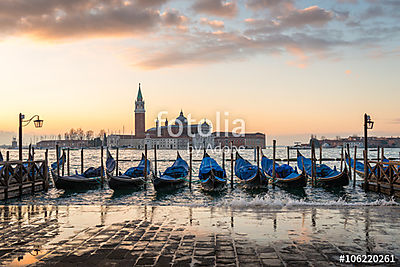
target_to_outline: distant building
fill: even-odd
[[[13,137],[11,147],[12,149],[16,149],[17,147],[17,142],[16,137]]]
[[[49,148],[47,149],[55,148],[57,144],[59,147],[78,148],[82,148],[99,147],[103,144],[100,138],[96,138],[92,140],[45,140],[39,141],[36,145],[36,147],[41,148]]]
[[[157,118],[155,127],[145,130],[145,104],[141,89],[140,83],[135,104],[135,135],[119,135],[114,134],[107,137],[107,146],[112,147],[129,147],[137,149],[143,149],[146,144],[149,149],[156,147],[159,149],[186,149],[191,145],[195,148],[203,148],[205,146],[211,148],[218,146],[229,146],[232,141],[233,145],[239,147],[253,148],[259,146],[265,148],[265,135],[261,133],[249,134],[245,134],[239,137],[235,136],[231,133],[211,133],[211,126],[205,121],[199,124],[190,124],[181,109],[179,116],[175,120],[173,124],[169,124],[168,119],[166,119],[165,124],[161,125]]]
[[[356,136],[348,136],[350,137],[344,138],[337,137],[336,139],[320,139],[314,138],[310,139],[310,146],[313,139],[316,147],[322,146],[323,147],[338,147],[347,146],[348,143],[351,148],[356,146],[362,148],[364,147],[364,138]],[[373,147],[396,148],[400,148],[400,137],[368,137],[368,147]]]
[[[91,146],[89,145],[89,141],[91,140],[41,140],[43,141],[39,141],[36,145],[36,147],[41,148],[55,148],[57,144],[60,147],[79,148],[83,148]]]
[[[224,132],[215,132],[214,134],[213,132],[214,140],[214,145],[217,147],[230,147],[232,142],[233,147],[255,148],[257,147],[264,148],[266,147],[266,139],[265,134],[261,133],[248,133],[237,135],[232,134],[234,133]]]

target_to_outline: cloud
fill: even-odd
[[[177,11],[173,10],[167,11],[162,14],[157,10],[149,7],[156,5],[161,5],[167,1],[153,0],[146,3],[142,0],[131,1],[115,0],[94,0],[90,1],[78,0],[37,0],[33,5],[31,0],[5,0],[0,2],[0,28],[3,34],[22,35],[40,39],[66,39],[96,37],[127,35],[133,35],[141,33],[146,33],[158,26],[170,26],[175,23],[178,27],[182,22],[183,16],[179,15]]]
[[[219,31],[214,33],[206,32],[198,32],[195,34],[186,33],[182,35],[179,41],[164,47],[152,50],[145,54],[141,51],[130,56],[139,60],[135,62],[134,66],[145,69],[153,69],[186,65],[195,65],[219,62],[225,62],[242,60],[255,55],[264,54],[283,54],[287,52],[291,55],[295,56],[296,60],[292,61],[294,66],[301,67],[306,67],[310,61],[310,56],[321,56],[332,47],[341,46],[346,46],[348,43],[338,40],[326,40],[319,37],[315,37],[304,34],[298,34],[288,35],[277,33],[251,38],[237,32],[227,32]]]
[[[216,29],[223,29],[224,27],[224,22],[219,20],[210,20],[207,18],[201,18],[200,21],[201,24],[210,26],[211,28]]]
[[[236,16],[238,9],[236,2],[232,1],[218,0],[196,0],[192,7],[196,12],[215,16],[232,18]]]
[[[377,17],[382,16],[384,15],[384,11],[382,7],[377,5],[373,5],[375,6],[371,6],[366,9],[361,16],[362,19],[368,19]]]
[[[285,17],[280,17],[281,25],[288,27],[301,27],[305,25],[322,26],[331,20],[332,20],[333,16],[332,12],[328,11],[317,6],[312,6],[307,8],[299,10],[295,10]]]

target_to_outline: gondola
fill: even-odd
[[[223,170],[221,166],[204,151],[204,154],[199,171],[199,177],[203,191],[220,191],[226,188],[226,183],[227,183],[225,170]]]
[[[142,153],[142,158],[138,165],[139,166],[129,168],[124,174],[120,173],[117,175],[112,175],[115,168],[115,161],[111,155],[111,153],[107,150],[106,172],[108,184],[110,188],[114,190],[132,190],[139,189],[145,183],[145,179],[144,175],[146,160],[145,162],[145,157]],[[150,175],[151,169],[151,164],[149,160],[147,160],[147,174]]]
[[[241,157],[237,151],[236,156],[235,165],[234,172],[235,170],[235,174],[241,181],[243,186],[248,189],[252,189],[261,188],[265,189],[268,188],[268,179],[264,173],[261,168],[260,168],[255,165],[253,165],[249,162]]]
[[[158,176],[155,173],[153,176],[153,183],[155,191],[165,191],[172,190],[184,187],[186,183],[186,179],[188,175],[189,171],[189,167],[186,161],[181,158],[179,152],[177,152],[177,158],[172,166],[168,167],[163,173]]]
[[[101,186],[101,167],[97,168],[97,169],[91,167],[84,172],[85,173],[66,176],[57,175],[54,169],[51,170],[56,189],[73,190],[85,190],[96,189]]]
[[[337,171],[335,166],[333,169],[324,164],[316,164],[316,176],[315,185],[323,187],[336,187],[347,186],[349,183],[349,176],[346,165],[342,172]],[[297,160],[298,168],[305,171],[308,177],[312,177],[312,160],[305,157],[297,150],[298,155],[297,156]]]
[[[278,165],[280,164],[275,163],[275,180],[273,177],[273,161],[262,154],[261,166],[267,177],[276,185],[280,187],[289,189],[302,188],[307,185],[307,177],[304,171],[299,174],[296,167],[294,170],[290,165],[286,164]]]

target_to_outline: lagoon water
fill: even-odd
[[[203,151],[193,151],[193,181],[192,190],[186,187],[170,194],[160,194],[155,191],[149,179],[147,189],[134,192],[120,193],[115,192],[106,185],[103,189],[93,190],[77,193],[67,193],[52,187],[48,192],[25,196],[20,199],[16,199],[0,202],[0,204],[23,205],[27,204],[46,205],[129,205],[177,206],[210,207],[239,207],[304,206],[363,206],[400,205],[400,201],[384,195],[371,192],[366,193],[360,188],[361,177],[357,177],[357,184],[355,188],[351,185],[342,189],[332,190],[307,186],[304,191],[289,192],[278,187],[273,189],[271,184],[268,191],[256,192],[248,192],[240,188],[238,178],[234,176],[234,189],[230,189],[230,161],[224,162],[229,180],[227,190],[217,194],[207,194],[201,190],[197,176]],[[142,151],[129,149],[119,149],[119,159],[135,160],[131,162],[119,162],[119,170],[123,172],[128,168],[138,164]],[[158,171],[162,171],[171,165],[176,156],[176,151],[168,150],[159,150],[157,154],[158,162]],[[100,149],[84,149],[84,165],[85,169],[92,166],[96,167],[100,166]],[[80,172],[80,150],[70,150],[70,157],[71,173]],[[323,149],[323,158],[340,158],[341,149]],[[391,158],[399,158],[400,149],[385,149],[385,156]],[[255,159],[253,149],[239,151],[243,157],[251,161]],[[208,150],[209,154],[222,164],[222,150]],[[286,158],[286,147],[277,147],[277,158]],[[45,150],[35,150],[35,159],[43,159]],[[340,169],[340,161],[323,162],[331,167],[335,166]],[[49,162],[55,162],[55,150],[49,150]],[[187,150],[178,151],[187,162],[190,158]],[[10,150],[10,159],[16,159],[18,155],[18,150]],[[266,156],[272,158],[272,148],[262,150]],[[374,149],[369,154],[370,158],[375,158],[377,153]],[[154,159],[153,151],[149,150],[148,155],[150,160]],[[291,158],[296,158],[296,151],[291,149]],[[358,149],[357,157],[362,158],[362,150]],[[303,155],[309,156],[311,151],[303,150]],[[230,159],[230,153],[226,152],[226,159]],[[115,149],[110,151],[115,158]],[[27,151],[24,151],[24,158],[27,158]],[[291,166],[296,166],[296,162],[291,162]],[[319,153],[317,149],[317,158]]]

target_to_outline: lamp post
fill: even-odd
[[[36,118],[34,121],[35,128],[41,128],[43,125],[43,120],[40,119],[38,115],[35,115],[28,120],[25,120],[25,114],[24,116],[21,112],[19,115],[19,160],[22,161],[22,128],[26,126],[35,118]]]
[[[374,122],[372,121],[370,116],[366,114],[364,114],[364,148],[366,152],[366,157],[368,154],[368,143],[367,136],[368,136],[367,132],[369,129],[373,129]]]
[[[364,115],[364,188],[367,192],[369,189],[368,176],[368,146],[367,133],[368,129],[372,129],[374,124],[369,115],[365,114]],[[355,157],[356,159],[356,154]]]

